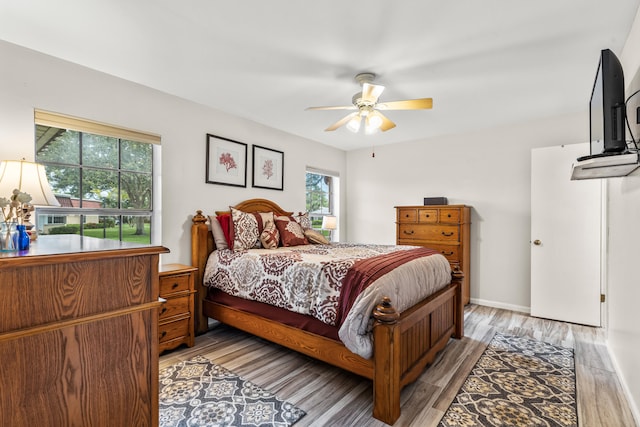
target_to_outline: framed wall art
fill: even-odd
[[[252,145],[253,175],[252,186],[258,188],[262,188],[278,190],[283,190],[283,172],[284,152],[264,147]]]
[[[207,134],[206,155],[206,183],[234,186],[241,187],[246,187],[247,171],[247,144],[214,135]]]

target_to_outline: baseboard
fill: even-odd
[[[480,299],[470,298],[470,303],[490,307],[503,309],[530,314],[530,307],[521,306],[517,305],[503,303],[499,302]]]
[[[610,358],[612,362],[613,367],[619,381],[622,387],[631,411],[635,421],[637,425],[640,425],[640,412],[638,407],[635,402],[632,398],[632,394],[624,377],[620,375],[621,369],[615,356],[616,355],[612,352],[607,339],[606,344],[606,348]]]

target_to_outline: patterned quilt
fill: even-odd
[[[397,309],[402,311],[448,284],[450,280],[450,267],[446,258],[439,254],[418,258],[403,265],[379,278],[358,297],[346,317],[338,325],[339,311],[338,305],[343,280],[356,261],[394,252],[416,249],[412,246],[374,245],[360,245],[344,243],[336,243],[329,245],[307,245],[273,249],[254,249],[243,251],[219,250],[212,253],[205,268],[204,285],[218,288],[231,295],[265,303],[299,313],[312,316],[332,326],[340,326],[339,336],[349,350],[368,358],[372,350],[370,339],[371,324],[370,316],[373,309],[383,296],[389,296]]]

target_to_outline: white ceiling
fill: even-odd
[[[203,0],[0,0],[0,39],[39,51],[258,122],[302,137],[347,150],[463,132],[568,113],[586,111],[601,48],[610,48],[619,56],[634,19],[640,0],[413,0],[409,1],[355,0],[245,0],[227,1]],[[359,88],[353,77],[364,70],[379,75],[375,83],[386,86],[380,102],[431,96],[434,100],[434,110],[384,112],[398,126],[387,132],[371,136],[350,133],[345,127],[329,133],[323,130],[349,112],[343,111],[304,111],[307,106],[347,105]]]

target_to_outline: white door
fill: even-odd
[[[532,149],[531,220],[531,315],[538,317],[596,326],[601,325],[601,241],[602,232],[603,179],[570,181],[571,166],[577,157],[589,154],[589,143]]]

